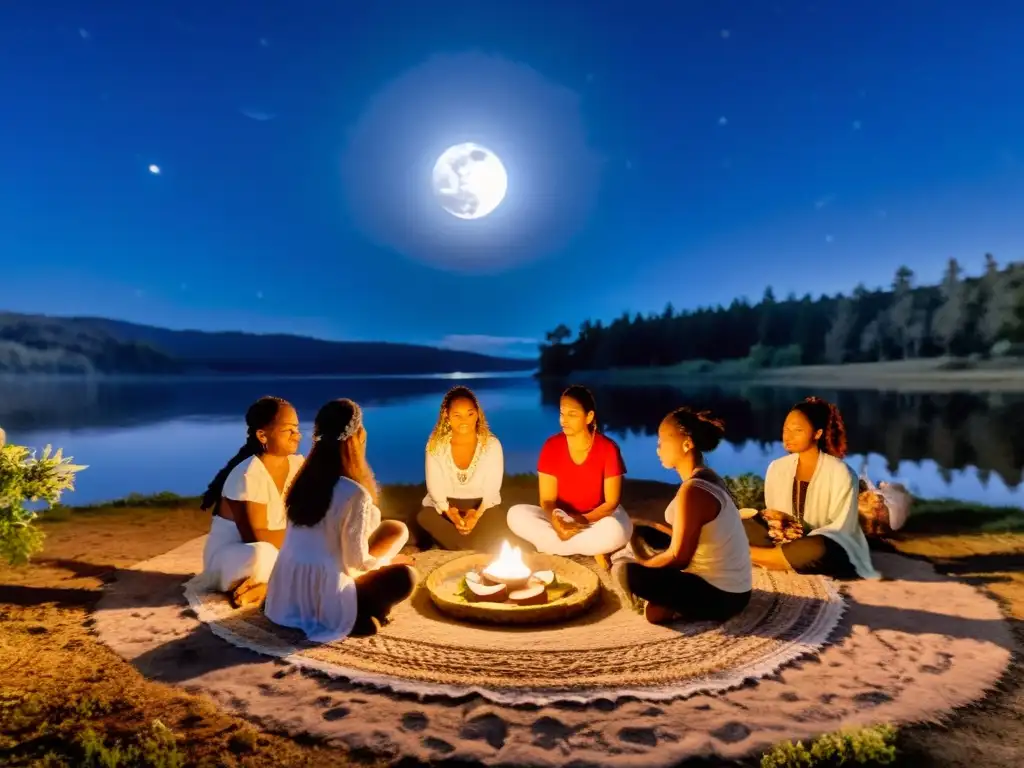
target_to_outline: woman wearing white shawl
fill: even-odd
[[[331,401],[320,409],[314,423],[314,446],[292,486],[286,500],[288,522],[286,535],[268,584],[264,614],[277,624],[302,630],[311,642],[330,642],[354,634],[373,634],[377,624],[386,621],[393,606],[409,597],[418,578],[405,557],[398,554],[410,536],[407,527],[399,521],[381,519],[374,476],[366,460],[366,435],[360,407],[349,399]]]
[[[766,568],[840,577],[881,578],[872,565],[867,541],[860,526],[858,511],[858,481],[856,475],[843,460],[846,451],[845,430],[839,411],[834,405],[818,398],[810,397],[794,406],[788,415],[783,430],[783,445],[790,455],[773,461],[768,469],[765,484],[766,511],[744,521],[753,563]],[[766,517],[787,520],[803,531],[797,539],[779,545],[770,537]]]

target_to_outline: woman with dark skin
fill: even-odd
[[[526,543],[514,536],[507,527],[505,513],[500,507],[504,467],[502,445],[490,430],[482,408],[475,394],[465,386],[455,386],[443,398],[437,423],[427,442],[425,465],[427,493],[417,519],[419,525],[440,548],[451,550],[469,550],[486,553],[497,553],[503,541],[522,549]]]
[[[311,642],[331,642],[352,634],[363,635],[375,633],[377,624],[386,622],[393,607],[410,596],[418,578],[408,558],[399,554],[409,535],[407,527],[399,521],[381,519],[377,484],[366,457],[367,431],[363,425],[361,408],[351,400],[343,399],[327,403],[318,413],[314,425],[314,447],[287,496],[288,531],[268,586],[265,613],[274,623],[302,630]]]
[[[268,580],[284,537],[286,522],[283,499],[304,461],[297,452],[301,438],[297,413],[287,401],[273,397],[264,397],[252,404],[246,413],[247,441],[212,480],[202,500],[201,508],[213,512],[211,531],[204,549],[204,574],[216,583],[221,591],[232,592],[232,601],[236,606],[257,603],[263,599]]]
[[[704,464],[704,454],[717,448],[723,434],[723,423],[706,414],[681,407],[667,416],[660,425],[658,435],[658,454],[664,466],[677,472],[682,482],[675,497],[664,513],[667,525],[636,523],[631,543],[635,559],[616,562],[612,570],[613,580],[626,595],[646,601],[645,616],[652,624],[678,620],[700,621],[709,620],[723,621],[741,612],[749,602],[752,589],[751,562],[741,518],[733,500],[721,478]]]
[[[881,578],[872,564],[866,539],[860,526],[858,507],[858,479],[843,459],[846,453],[845,425],[837,407],[815,396],[793,405],[783,426],[783,444],[789,455],[771,462],[765,480],[765,511],[744,521],[753,563],[772,570],[790,570],[807,574],[820,574],[843,578]],[[779,544],[769,533],[773,526],[790,531],[792,540]]]
[[[541,552],[565,556],[587,555],[596,557],[603,567],[608,567],[607,556],[621,549],[628,543],[632,525],[620,502],[623,476],[626,470],[617,444],[598,431],[594,396],[582,385],[572,385],[564,391],[560,400],[560,423],[562,431],[547,440],[538,458],[539,505],[516,504],[508,512],[508,526],[517,536],[530,542]]]

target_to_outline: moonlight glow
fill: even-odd
[[[464,219],[475,219],[484,217],[493,212],[505,197],[508,181],[506,170],[498,157],[491,150],[474,143],[463,143],[449,148],[438,158],[433,169],[432,178],[433,189],[443,207],[454,216]]]

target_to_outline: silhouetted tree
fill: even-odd
[[[940,287],[942,301],[933,318],[932,326],[933,336],[946,355],[951,354],[954,346],[966,327],[968,319],[968,308],[967,293],[961,278],[962,269],[955,258],[950,258]]]

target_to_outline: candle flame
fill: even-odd
[[[497,579],[528,579],[532,573],[531,569],[524,562],[520,548],[510,546],[507,541],[503,541],[499,556],[485,569],[484,573]]]

